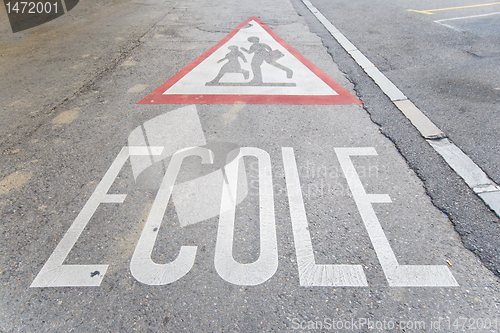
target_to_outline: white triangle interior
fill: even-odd
[[[256,22],[252,20],[224,44],[164,92],[163,95],[172,95],[176,94],[187,95],[304,95],[309,96],[338,95],[335,91],[278,42],[264,29]],[[276,62],[293,70],[293,77],[288,79],[285,71],[265,62],[261,66],[263,85],[256,86],[252,85],[246,85],[253,77],[251,66],[252,55],[242,51],[242,48],[249,49],[252,44],[248,39],[250,37],[258,37],[260,43],[267,44],[273,50],[279,50],[284,56],[278,59]],[[229,46],[237,46],[244,55],[247,61],[246,63],[240,59],[239,60],[242,69],[249,72],[249,76],[246,80],[242,73],[225,73],[219,82],[224,85],[205,85],[216,77],[222,67],[228,60],[216,63],[225,57],[230,51]]]

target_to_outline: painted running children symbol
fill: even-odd
[[[232,32],[139,102],[139,104],[265,104],[314,105],[360,104],[361,102],[284,41],[256,17],[251,17],[236,27]]]
[[[238,46],[233,45],[228,47],[229,50],[231,50],[225,57],[217,61],[217,63],[220,63],[227,59],[229,61],[223,65],[218,74],[212,81],[206,83],[206,86],[216,85],[220,85],[220,79],[227,73],[240,73],[244,75],[244,79],[247,80],[249,77],[249,71],[245,70],[241,68],[241,64],[239,62],[239,57],[246,63],[248,63],[243,53],[240,52]]]
[[[253,74],[253,78],[249,84],[252,85],[263,85],[262,72],[261,67],[264,61],[277,68],[284,70],[286,74],[289,79],[293,77],[293,71],[290,69],[276,62],[278,59],[283,57],[284,55],[281,51],[277,50],[272,50],[270,46],[264,43],[260,43],[260,38],[253,36],[246,39],[252,44],[248,50],[242,47],[242,50],[249,54],[254,54],[251,62],[251,66]]]

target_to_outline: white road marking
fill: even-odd
[[[436,126],[429,126],[428,118],[412,102],[411,106],[405,105],[404,101],[409,100],[387,77],[376,68],[370,66],[366,57],[361,57],[358,49],[323,15],[319,11],[309,0],[301,0],[306,6],[317,18],[330,33],[376,83],[381,89],[412,123],[426,140],[445,160],[459,176],[465,180],[469,187],[479,194],[485,191],[497,191],[500,187],[495,183],[465,154],[455,145],[450,141],[436,141],[435,138],[444,138],[447,136]],[[499,194],[479,195],[480,198],[500,217],[500,192]],[[469,183],[467,180],[477,178],[480,173],[480,178],[489,180],[481,186],[476,186],[476,182]],[[445,20],[463,19],[474,17],[472,16],[468,17],[439,20],[442,25]],[[477,15],[476,17],[492,15],[498,14],[498,12],[482,15]],[[444,145],[448,148],[439,149]]]
[[[404,100],[398,101],[393,102],[399,110],[404,114],[417,129],[421,133],[424,138],[432,139],[436,139],[445,137],[445,134],[408,99]]]
[[[427,140],[428,143],[443,157],[446,162],[466,183],[499,217],[500,215],[500,186],[493,182],[468,156],[454,144],[449,140],[444,138],[439,140]]]
[[[217,272],[227,282],[238,285],[257,285],[265,282],[276,273],[278,266],[278,256],[270,154],[259,148],[246,147],[234,150],[228,154],[225,170],[227,181],[222,177],[218,180],[223,183],[223,187],[214,262]],[[100,286],[109,265],[63,265],[64,261],[101,203],[123,203],[127,194],[106,194],[131,155],[150,155],[161,156],[163,147],[122,147],[122,149],[69,229],[32,283],[30,287]],[[365,148],[335,148],[338,159],[389,285],[395,287],[410,287],[459,286],[447,266],[399,265],[372,207],[372,203],[391,203],[388,194],[367,194],[349,156],[378,155],[373,147]],[[162,285],[172,283],[183,277],[192,269],[196,256],[197,246],[182,246],[176,259],[168,264],[156,264],[150,257],[183,160],[189,156],[199,156],[204,164],[213,164],[213,153],[208,148],[191,147],[177,151],[172,157],[130,262],[130,272],[139,282],[149,285]],[[282,152],[299,273],[299,278],[301,286],[368,286],[363,270],[361,265],[317,265],[315,261],[293,148],[283,147]],[[235,261],[233,257],[235,211],[241,161],[244,156],[253,156],[258,159],[259,173],[260,245],[260,256],[255,262],[243,264]],[[499,192],[489,192],[480,194],[493,198]]]
[[[500,187],[490,180],[484,172],[478,168],[476,164],[462,151],[447,138],[444,138],[439,140],[428,140],[429,144],[444,158],[451,168],[455,170],[474,191],[478,193],[493,191],[500,191]]]
[[[492,192],[483,192],[478,194],[490,207],[492,209],[497,212],[500,212],[500,191],[496,191]]]
[[[360,51],[356,49],[357,50],[350,51],[350,54],[357,63],[364,69],[375,68],[376,66],[367,58]]]
[[[465,30],[459,28],[448,24],[443,23],[438,21],[434,21],[434,22],[439,24],[443,26],[458,32],[465,32]]]
[[[176,184],[172,193],[172,197],[174,205],[181,227],[194,224],[219,215],[221,203],[220,197],[223,189],[224,177],[222,170],[219,169],[211,173],[183,183]],[[248,194],[248,187],[245,168],[242,163],[238,176],[238,187],[236,200],[236,204],[240,203],[245,199]]]
[[[282,151],[285,174],[293,231],[294,240],[296,252],[300,284],[302,286],[320,286],[367,287],[368,285],[363,269],[361,265],[344,265],[340,264],[330,265],[320,265],[316,264],[306,215],[295,156],[292,147],[283,147]]]
[[[378,155],[373,147],[367,147],[365,148],[335,148],[338,159],[352,193],[362,219],[376,253],[389,285],[393,287],[456,287],[458,284],[449,270],[447,266],[441,265],[434,266],[422,265],[399,265],[395,255],[388,241],[372,206],[373,203],[391,203],[390,197],[386,194],[367,194],[364,188],[352,162],[349,156],[361,156]]]
[[[108,265],[62,265],[65,259],[75,244],[88,223],[101,203],[121,203],[125,200],[126,194],[107,194],[107,193],[127,160],[132,154],[139,155],[149,155],[150,152],[148,147],[123,147],[85,205],[45,264],[32,283],[30,287],[55,287],[78,286],[99,286],[107,270]],[[161,154],[162,147],[151,147],[154,153]]]
[[[495,15],[499,15],[500,13],[500,12],[493,12],[495,13],[490,13],[486,14],[476,15],[461,17],[450,18],[446,19],[436,20],[434,22],[459,32],[464,32],[464,30],[456,27],[449,24],[443,23],[444,22],[457,20],[470,19],[484,17]]]
[[[393,102],[402,100],[406,100],[407,98],[387,77],[377,68],[367,68],[365,71],[374,81],[380,88],[389,98]]]
[[[476,15],[461,17],[450,18],[433,21],[436,22],[441,23],[441,22],[457,20],[468,19],[481,17],[485,17],[495,15],[499,15],[500,13],[500,12],[492,12],[494,13],[490,13],[484,14]]]
[[[176,281],[182,277],[190,271],[195,261],[197,246],[181,246],[178,256],[173,262],[165,264],[158,264],[152,261],[151,256],[167,205],[171,196],[175,181],[180,169],[183,159],[189,156],[201,156],[203,164],[213,164],[213,154],[209,149],[198,147],[193,147],[180,150],[173,155],[161,184],[147,220],[131,260],[130,267],[131,274],[140,282],[149,285],[162,285],[171,283]]]
[[[395,101],[407,99],[407,97],[386,77],[375,66],[371,66],[372,63],[336,28],[333,25],[333,24],[316,9],[309,0],[302,0],[303,2],[308,8],[318,19],[343,48],[348,52],[384,92],[392,101]]]
[[[214,262],[217,273],[226,281],[238,285],[257,285],[265,282],[276,273],[278,266],[278,257],[275,218],[273,188],[270,157],[267,152],[257,148],[245,147],[240,149],[239,155],[225,166],[228,183],[224,183],[221,203],[221,207]],[[260,243],[260,257],[253,263],[242,264],[234,260],[233,255],[234,228],[237,184],[238,180],[238,171],[240,160],[245,156],[253,156],[258,159],[259,181]],[[238,151],[236,149],[228,155],[228,162]]]

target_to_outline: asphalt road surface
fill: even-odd
[[[0,167],[0,332],[347,332],[500,332],[500,259],[499,218],[432,147],[301,1],[98,1],[82,1],[68,13],[42,25],[13,34],[4,11],[0,16],[0,104],[1,108]],[[500,4],[445,2],[353,2],[316,0],[311,3],[498,185],[498,170],[498,41]]]

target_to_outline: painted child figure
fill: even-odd
[[[228,46],[228,48],[230,51],[225,57],[217,61],[218,64],[228,59],[228,62],[223,65],[220,70],[217,76],[211,81],[206,83],[206,85],[219,85],[221,78],[227,73],[240,73],[244,75],[244,79],[247,80],[249,77],[249,72],[241,68],[241,64],[239,62],[239,57],[246,63],[247,61],[244,55],[239,50],[238,46]]]

